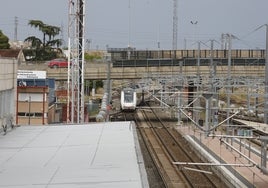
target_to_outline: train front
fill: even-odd
[[[121,91],[121,107],[122,111],[134,111],[136,108],[136,102],[137,104],[136,97],[136,93],[134,89],[130,88],[126,88]]]

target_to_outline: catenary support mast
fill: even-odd
[[[268,124],[268,26],[267,24],[263,25],[266,27],[266,42],[265,57],[265,97],[264,112],[264,123],[267,124]]]

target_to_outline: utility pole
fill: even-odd
[[[200,118],[200,108],[199,110],[200,105],[200,101],[199,94],[200,96],[200,91],[201,85],[200,87],[201,81],[200,67],[200,63],[201,57],[200,58],[201,45],[201,41],[198,41],[198,45],[197,64],[197,80],[196,85],[197,83],[196,92],[196,98],[197,96],[196,104],[195,106],[197,107],[195,115],[196,122],[200,123],[199,122]]]
[[[216,70],[216,66],[214,64],[214,59],[213,61],[214,57],[214,40],[209,40],[211,41],[210,56],[210,74],[211,90],[209,91],[213,92],[213,86],[212,84],[214,76],[215,78]]]
[[[231,34],[226,34],[226,35],[228,42],[228,61],[227,84],[227,116],[228,120],[227,121],[227,135],[229,135],[231,131],[232,133],[233,136],[234,134],[234,128],[232,127],[230,127],[230,107],[231,83],[231,68],[232,52],[232,39],[236,37]],[[231,145],[233,145],[234,140],[235,139],[231,138]],[[228,142],[228,137],[227,140]]]
[[[17,41],[18,27],[18,18],[19,17],[15,16],[15,20],[14,24],[15,22],[14,36],[14,41],[16,42]]]
[[[217,97],[216,96],[214,90],[213,79],[215,78],[215,74],[216,70],[214,69],[216,69],[214,65],[214,40],[210,40],[211,44],[210,53],[210,74],[209,83],[210,81],[209,91],[212,95],[212,96],[208,98],[208,116],[211,118],[207,119],[209,126],[208,124],[209,130],[211,125],[214,125],[215,119],[215,113],[216,111],[213,107],[213,110],[211,109],[212,99]]]
[[[213,94],[213,98],[214,102],[212,101],[213,110],[211,110],[212,120],[212,124],[213,126],[218,124],[218,92],[218,88],[213,84],[216,83],[217,85],[217,80],[215,79],[217,74],[217,64],[218,63],[214,62],[214,41],[216,40],[211,40],[211,48],[210,65],[210,77],[211,90],[210,90]]]
[[[178,22],[178,17],[177,12],[178,0],[173,0],[173,35],[172,46],[173,50],[177,50],[177,38]]]
[[[231,62],[232,46],[232,36],[231,34],[227,34],[228,42],[228,67],[227,78],[228,82],[227,85],[228,83],[227,90],[227,118],[228,118],[227,123],[228,127],[230,125],[230,118],[229,120],[230,112],[230,108],[229,110],[230,105],[230,101],[231,85]],[[227,129],[228,130],[230,128],[227,128]]]
[[[127,55],[128,61],[130,59],[131,51],[131,43],[130,45],[131,41],[130,43],[131,38],[130,40],[131,36],[130,38],[131,34],[131,0],[129,0],[128,5],[129,13],[128,17],[129,15],[129,23],[128,27],[129,25],[128,31],[129,29],[128,33],[129,31],[128,36],[128,44],[127,51]]]
[[[129,21],[128,25],[129,23],[128,28],[129,26],[128,30],[129,34],[128,32],[128,47],[129,49],[131,45],[130,42],[131,38],[130,40],[131,32],[131,0],[129,0],[128,5],[129,15],[128,19],[129,17]]]
[[[221,37],[221,50],[226,50],[227,48],[227,37],[228,39],[227,34],[223,34],[222,32]]]
[[[61,36],[62,46],[65,46],[64,35],[64,26],[62,22],[61,25]]]

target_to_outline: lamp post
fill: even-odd
[[[87,49],[88,53],[90,51],[91,39],[86,39]]]
[[[199,41],[198,44],[197,56],[195,52],[194,56],[196,57],[197,63],[197,79],[196,92],[195,96],[197,100],[196,101],[193,105],[194,106],[193,111],[193,117],[197,123],[198,121],[199,123],[200,116],[200,112],[195,108],[199,108],[200,106],[199,92],[200,90],[200,47],[201,43]],[[196,39],[196,27],[198,23],[198,21],[191,21],[190,23],[192,24],[194,28],[193,33],[194,43],[193,43],[194,45],[197,40]]]
[[[190,21],[190,22],[194,27],[194,31],[193,35],[195,36],[193,36],[194,40],[194,44],[196,41],[196,27],[198,23],[198,21]]]

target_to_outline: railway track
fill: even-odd
[[[153,110],[149,111],[144,111],[140,110],[137,114],[137,119],[136,121],[137,127],[146,142],[147,147],[154,161],[158,168],[162,178],[166,187],[225,187],[224,183],[215,175],[211,173],[209,168],[202,166],[202,168],[198,166],[186,166],[178,167],[172,163],[176,161],[183,162],[191,162],[198,163],[202,162],[188,146],[186,142],[180,134],[176,130],[171,127],[166,126],[166,125]]]

